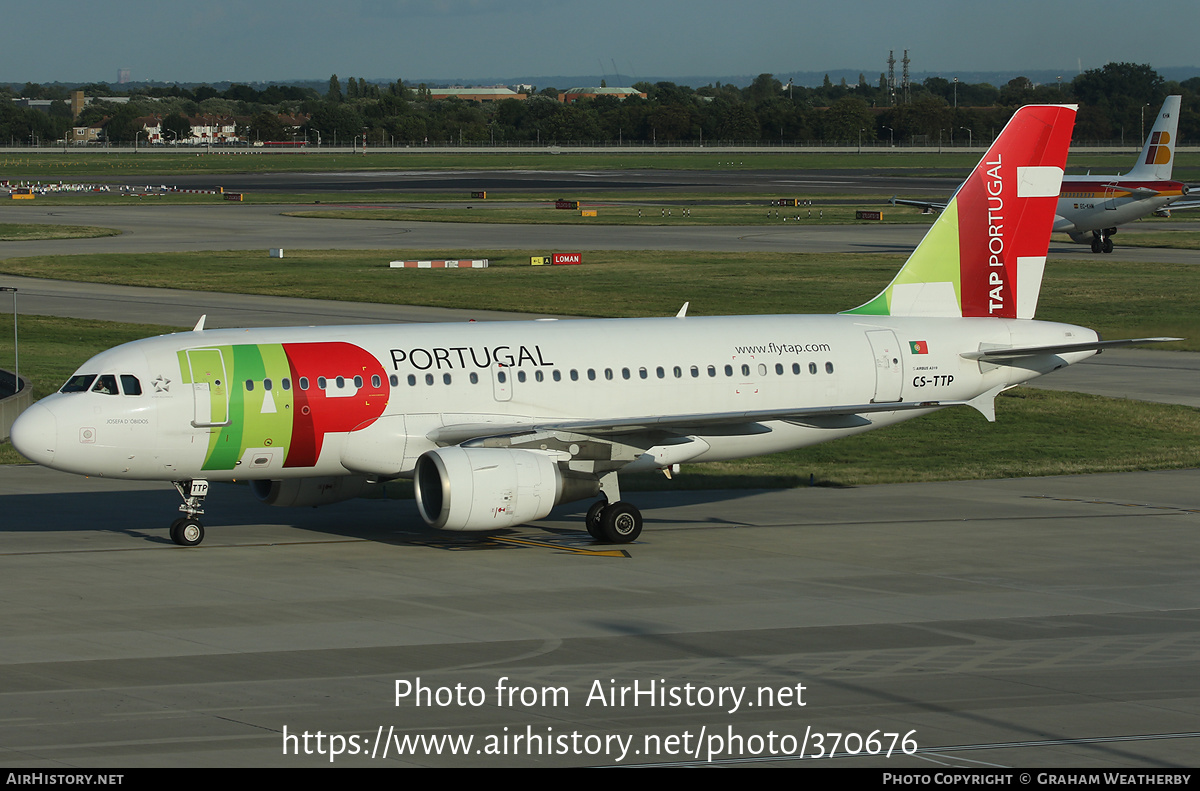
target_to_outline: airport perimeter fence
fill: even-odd
[[[18,379],[14,373],[6,370],[0,370],[0,441],[7,441],[10,436],[10,429],[17,416],[33,403],[33,390],[29,381],[21,376],[17,388]]]

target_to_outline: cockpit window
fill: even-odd
[[[128,396],[134,396],[141,395],[142,389],[139,380],[134,375],[124,374],[120,376],[121,389],[123,393]]]
[[[69,379],[59,391],[63,393],[82,392],[87,391],[91,386],[96,377],[96,374],[76,374]]]
[[[109,395],[118,395],[116,376],[109,374],[105,374],[98,377],[95,384],[91,391]]]

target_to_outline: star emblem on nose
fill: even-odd
[[[152,384],[156,392],[169,392],[169,385],[171,381],[160,374],[157,378],[152,381]]]

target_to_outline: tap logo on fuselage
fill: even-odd
[[[390,396],[390,382],[379,360],[363,349],[347,342],[318,342],[314,343],[240,344],[181,350],[178,354],[184,384],[192,386],[196,400],[196,425],[210,427],[209,445],[203,466],[205,470],[233,470],[248,448],[270,448],[284,452],[284,468],[313,467],[319,458],[327,434],[365,429],[384,412]]]

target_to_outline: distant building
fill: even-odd
[[[435,100],[451,98],[457,98],[465,101],[492,102],[510,99],[523,100],[527,98],[527,93],[519,93],[507,87],[474,87],[470,88],[458,87],[451,88],[429,88],[430,98]]]
[[[13,103],[18,106],[39,110],[43,112],[48,112],[53,101],[52,100],[18,98],[13,100]]]
[[[241,138],[237,135],[237,123],[235,118],[193,117],[187,119],[191,127],[191,136],[187,139],[176,141],[162,131],[162,118],[158,116],[148,116],[136,119],[136,123],[145,131],[145,138],[151,145],[195,145],[232,143],[241,142]]]
[[[80,145],[93,144],[101,142],[103,138],[103,125],[95,125],[93,126],[78,126],[71,129],[68,134],[68,139],[71,144],[76,145]]]
[[[611,96],[621,100],[631,96],[637,96],[643,99],[647,98],[647,94],[631,87],[577,87],[558,94],[558,100],[563,103],[570,104],[581,98],[596,98],[600,96]]]

